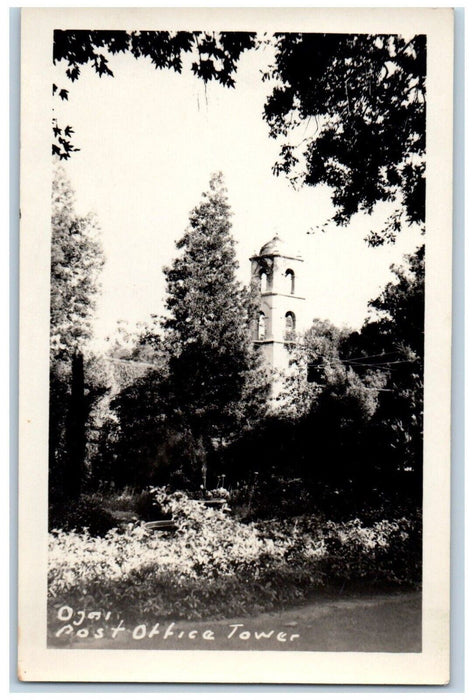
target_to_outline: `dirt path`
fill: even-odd
[[[295,608],[238,619],[199,622],[147,620],[140,625],[128,626],[124,620],[123,629],[117,630],[113,639],[113,629],[106,629],[103,638],[94,638],[93,631],[87,639],[68,636],[50,638],[50,645],[73,648],[120,649],[165,649],[244,650],[343,651],[392,652],[421,652],[421,592],[404,592],[361,596],[339,596],[325,597]]]

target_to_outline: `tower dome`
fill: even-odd
[[[305,299],[303,295],[304,283],[304,261],[302,255],[287,245],[277,233],[271,240],[261,247],[259,253],[251,257],[251,289],[255,297],[257,312],[253,322],[253,339],[269,367],[278,371],[282,377],[289,369],[292,349],[296,342],[296,334],[300,332],[304,315]],[[272,392],[276,395],[281,388],[278,377],[272,376]]]
[[[301,255],[300,253],[291,249],[281,238],[277,233],[273,238],[260,248],[259,256],[278,256],[296,259],[300,259]]]

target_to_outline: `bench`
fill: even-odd
[[[177,527],[173,520],[160,520],[158,521],[151,521],[144,523],[144,527],[149,530],[154,531],[176,531]]]

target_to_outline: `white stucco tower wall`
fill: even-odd
[[[302,331],[303,312],[305,299],[302,293],[303,287],[304,261],[300,254],[292,251],[277,234],[273,239],[263,246],[258,254],[251,257],[251,287],[258,306],[258,317],[255,322],[253,332],[255,344],[260,347],[264,357],[269,366],[283,373],[289,368],[289,352],[295,333]]]

